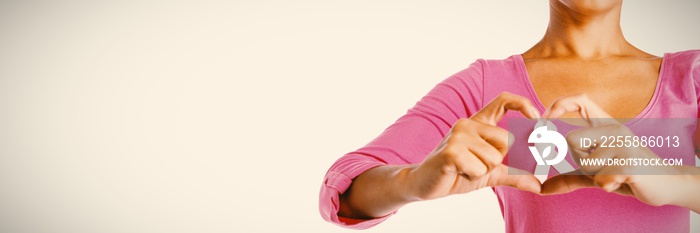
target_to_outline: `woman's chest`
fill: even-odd
[[[633,118],[639,115],[647,106],[655,93],[659,76],[660,58],[659,60],[641,61],[636,60],[628,61],[618,61],[613,64],[599,65],[590,65],[558,61],[526,62],[527,71],[534,90],[537,96],[544,106],[548,107],[558,98],[575,94],[585,93],[596,103],[614,117],[619,118]],[[577,118],[577,114],[569,114],[564,117]]]

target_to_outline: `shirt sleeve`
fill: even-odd
[[[691,64],[690,67],[691,67],[690,74],[691,72],[691,77],[694,83],[696,95],[696,99],[698,106],[698,112],[697,117],[700,118],[700,50],[691,50],[693,51],[688,51],[693,54],[692,55],[690,59],[689,58]]]
[[[401,117],[395,122],[383,131],[380,135],[363,147],[346,154],[337,160],[326,173],[320,192],[319,206],[321,215],[325,220],[347,228],[362,229],[369,228],[382,222],[395,213],[380,218],[370,219],[352,219],[338,216],[339,204],[339,195],[345,192],[351,184],[353,179],[365,171],[377,166],[390,164],[397,165],[420,163],[444,137],[456,121],[461,118],[469,117],[483,106],[483,60],[478,60],[465,69],[449,77],[438,84]]]
[[[698,158],[700,158],[700,97],[700,50],[689,51],[694,55],[689,59],[691,63],[690,70],[691,77],[695,88],[695,93],[697,114],[696,127],[694,134],[694,144],[696,156]],[[695,165],[697,166],[699,165],[696,158]]]

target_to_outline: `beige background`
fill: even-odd
[[[337,157],[365,144],[401,115],[439,81],[464,68],[478,58],[502,58],[525,51],[540,38],[547,24],[547,1],[325,1],[303,0],[293,1],[239,1],[0,1],[0,232],[350,232],[322,221],[317,210],[318,191],[325,171]],[[495,198],[489,188],[464,195],[406,206],[399,214],[368,232],[502,232],[504,224]],[[660,55],[664,52],[700,48],[699,1],[646,1],[627,1],[623,15],[623,27],[629,40],[644,50]]]

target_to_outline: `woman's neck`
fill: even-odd
[[[629,44],[624,37],[620,25],[621,4],[615,5],[605,9],[576,9],[555,0],[551,0],[550,5],[550,19],[548,27],[542,40],[525,53],[523,57],[538,58],[570,58],[593,61],[615,56],[628,56],[649,55]]]

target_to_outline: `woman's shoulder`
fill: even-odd
[[[671,60],[673,64],[678,65],[689,65],[692,67],[696,67],[700,66],[700,50],[696,49],[694,50],[688,50],[669,53],[665,53],[665,58]]]
[[[675,52],[671,53],[667,53],[664,55],[665,71],[670,73],[676,77],[686,77],[696,83],[696,85],[700,85],[700,50],[686,50],[684,51]]]
[[[481,70],[482,74],[489,76],[494,72],[499,73],[499,75],[509,75],[516,74],[519,69],[522,62],[522,57],[518,54],[512,55],[506,58],[500,58],[496,59],[490,58],[480,58],[473,62],[470,66],[472,68],[477,68]]]
[[[483,64],[481,65],[500,66],[507,66],[512,65],[518,62],[523,60],[521,54],[515,54],[504,58],[483,58],[477,59],[476,63],[477,62]]]
[[[689,49],[691,50],[686,50],[674,52],[667,53],[672,55],[687,56],[699,56],[700,54],[700,49]]]
[[[696,96],[700,96],[700,50],[687,50],[683,51],[669,53],[665,53],[662,68],[660,77],[665,77],[664,80],[666,86],[678,88],[693,88],[683,90],[694,91]],[[673,92],[686,93],[683,91],[677,90]]]
[[[508,83],[515,81],[519,78],[522,72],[522,58],[517,55],[513,55],[504,59],[488,59],[480,58],[474,61],[466,68],[456,73],[446,80],[447,83],[460,83],[472,87],[486,88],[484,86],[489,86],[498,85],[503,82]]]

